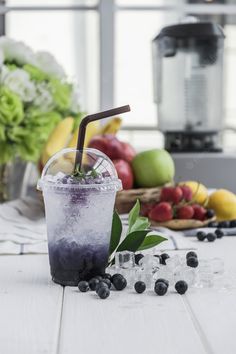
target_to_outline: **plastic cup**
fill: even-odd
[[[45,206],[47,229],[50,268],[53,281],[62,285],[77,286],[80,280],[88,280],[94,276],[103,274],[107,265],[108,260],[113,211],[114,207],[116,192],[121,189],[121,182],[118,178],[114,165],[108,157],[99,151],[94,149],[84,149],[82,155],[82,163],[77,177],[71,177],[74,171],[74,165],[75,157],[78,152],[76,149],[64,149],[56,154],[48,161],[43,170],[41,178],[38,183],[38,189],[42,190]],[[83,170],[83,176],[80,174]]]

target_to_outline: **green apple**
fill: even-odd
[[[132,161],[132,166],[134,173],[135,177],[136,185],[140,187],[153,187],[160,186],[173,180],[175,171],[175,168],[173,160],[170,154],[166,150],[162,149],[155,149],[146,151],[137,154]]]

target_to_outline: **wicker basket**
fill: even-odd
[[[151,219],[151,224],[153,228],[158,227],[165,227],[174,230],[180,230],[193,229],[205,227],[209,224],[208,223],[216,220],[216,217],[214,217],[203,221],[192,219],[187,220],[181,219],[174,219],[169,221],[163,222],[156,222],[152,220]]]
[[[115,206],[119,214],[124,214],[129,212],[135,204],[138,198],[141,203],[154,203],[159,201],[160,196],[160,192],[162,188],[163,187],[156,187],[154,188],[141,188],[137,189],[123,190],[117,193],[116,201]]]

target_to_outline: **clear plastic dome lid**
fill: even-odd
[[[46,187],[69,188],[85,188],[97,187],[106,185],[106,189],[118,191],[122,189],[122,183],[118,178],[116,170],[112,162],[105,154],[98,150],[94,149],[84,149],[82,152],[73,148],[67,148],[58,152],[49,159],[43,169],[41,177],[38,182],[37,189],[42,190]]]

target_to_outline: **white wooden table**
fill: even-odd
[[[173,292],[160,298],[151,291],[140,295],[130,289],[120,292],[112,292],[110,297],[105,300],[98,299],[95,293],[79,293],[76,288],[64,288],[53,283],[50,278],[47,256],[36,255],[32,256],[0,256],[0,354],[92,354],[96,353],[107,354],[155,354],[159,353],[166,354],[236,354],[236,290],[190,289],[183,297]],[[205,257],[224,257],[226,269],[236,273],[236,237],[226,237],[213,243],[201,243],[193,240],[193,247],[198,248],[199,255]]]

